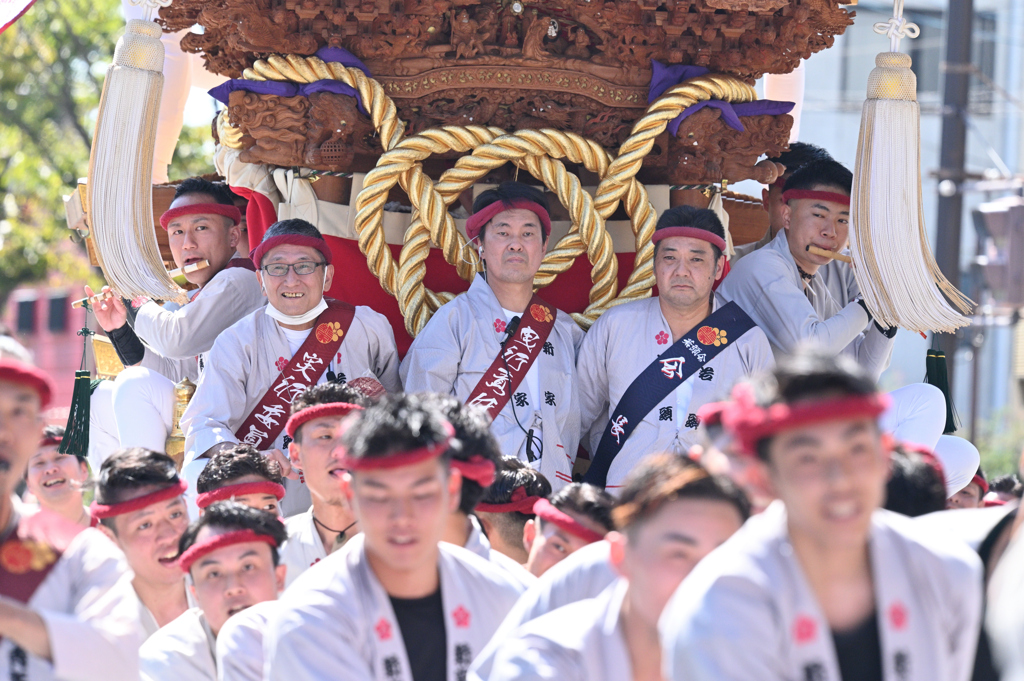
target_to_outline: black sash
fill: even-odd
[[[691,330],[665,351],[638,375],[623,394],[606,427],[592,462],[584,478],[585,482],[604,488],[612,462],[639,423],[668,395],[726,348],[755,326],[755,322],[734,302],[729,302],[707,317],[700,326]]]

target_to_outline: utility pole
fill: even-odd
[[[942,272],[955,287],[960,287],[960,248],[963,205],[962,184],[964,180],[965,161],[966,121],[971,71],[973,0],[949,0],[946,24],[946,48],[940,159],[938,175],[940,190],[938,205],[936,261]],[[939,338],[940,349],[944,351],[948,361],[950,387],[952,391],[954,376],[954,358],[958,343],[956,334],[941,334]]]

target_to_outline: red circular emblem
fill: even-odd
[[[0,548],[0,565],[9,572],[13,574],[24,574],[30,570],[33,556],[32,551],[20,542],[15,540],[4,543]]]
[[[548,308],[538,304],[532,304],[530,310],[531,316],[538,322],[550,321],[550,314]]]
[[[794,639],[797,644],[803,644],[808,643],[814,640],[816,636],[816,623],[810,616],[802,615],[797,618],[794,622],[793,629],[793,635]]]
[[[717,336],[716,331],[717,330],[709,326],[703,326],[697,330],[697,335],[698,341],[706,345],[710,345],[714,343]]]
[[[334,335],[334,331],[331,326],[326,323],[318,325],[315,332],[315,336],[318,341],[323,344],[329,343]]]

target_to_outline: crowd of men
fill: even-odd
[[[325,296],[336,276],[330,246],[314,226],[298,218],[276,222],[247,256],[241,251],[241,216],[223,185],[186,180],[161,220],[179,267],[207,259],[211,265],[187,275],[197,290],[181,307],[107,296],[93,308],[126,368],[93,392],[89,455],[60,454],[63,430],[42,425],[52,382],[12,340],[0,346],[0,679],[100,681],[358,679],[379,681],[552,680],[720,681],[1024,680],[1024,539],[1018,538],[1020,483],[1014,475],[987,482],[971,443],[945,434],[945,399],[924,383],[882,394],[876,380],[889,363],[896,331],[872,320],[850,266],[807,250],[841,251],[847,244],[851,174],[819,148],[797,143],[778,162],[787,170],[763,195],[772,226],[763,239],[728,256],[727,234],[713,211],[680,205],[661,214],[653,238],[657,296],[612,307],[587,331],[532,289],[552,231],[546,197],[532,186],[510,181],[477,196],[465,231],[484,268],[465,293],[442,305],[401,358],[391,327],[379,312]],[[181,470],[164,451],[174,416],[174,384],[187,376],[198,386],[180,421],[187,449]]]

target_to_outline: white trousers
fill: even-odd
[[[90,405],[90,435],[89,460],[95,474],[104,460],[119,448],[140,447],[164,453],[167,438],[172,426],[174,403],[174,383],[159,373],[143,367],[127,367],[112,381],[103,381],[93,393]]]
[[[929,384],[917,383],[889,392],[893,403],[880,419],[882,429],[891,433],[899,441],[920,445],[932,450],[943,466],[948,498],[966,486],[976,473],[981,460],[978,451],[969,441],[953,436],[943,435],[946,417],[945,398],[939,389]]]
[[[120,447],[113,404],[114,381],[104,380],[93,391],[90,402],[90,422],[88,459],[94,478],[97,477],[100,467],[104,461]]]

